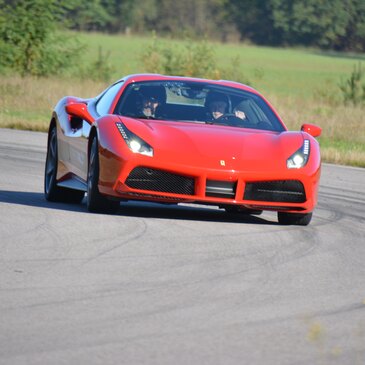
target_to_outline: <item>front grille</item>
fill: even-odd
[[[295,180],[279,180],[277,181],[271,181],[255,182],[247,183],[246,186],[244,196],[244,200],[262,201],[277,202],[304,203],[306,200],[305,192],[303,184],[299,181]]]
[[[213,180],[207,180],[206,183],[206,196],[213,197],[225,198],[234,199],[235,197],[236,186],[236,182],[219,181]]]
[[[126,181],[126,185],[131,188],[137,189],[170,193],[188,195],[194,195],[194,179],[160,170],[143,167],[136,167],[130,173]]]

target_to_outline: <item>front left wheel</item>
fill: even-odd
[[[280,224],[285,225],[298,225],[305,226],[309,224],[312,218],[312,213],[306,213],[304,214],[296,213],[278,212],[278,220]]]

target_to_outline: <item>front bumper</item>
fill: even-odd
[[[178,166],[177,164],[161,165],[143,156],[137,156],[131,161],[125,161],[109,154],[105,156],[101,155],[99,190],[103,194],[126,200],[144,200],[160,202],[181,202],[220,205],[237,205],[252,209],[308,213],[312,211],[316,204],[320,173],[320,167],[314,168],[309,165],[302,169],[282,169],[282,171],[238,171],[226,169],[207,169],[189,166]]]

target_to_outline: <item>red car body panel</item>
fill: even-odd
[[[97,135],[99,146],[100,173],[98,186],[101,194],[119,199],[147,200],[161,202],[187,202],[222,205],[238,205],[253,209],[257,209],[304,213],[312,212],[317,203],[317,196],[321,167],[319,144],[313,136],[303,131],[289,132],[272,106],[255,90],[247,86],[228,81],[219,81],[156,75],[132,75],[124,79],[119,90],[114,96],[107,114],[99,115],[95,108],[98,99],[83,99],[72,97],[63,98],[56,106],[51,123],[56,123],[59,155],[58,160],[57,180],[60,184],[74,178],[86,187],[90,144],[90,133]],[[262,98],[282,125],[280,131],[239,128],[225,125],[191,123],[184,121],[143,119],[113,114],[121,97],[129,85],[144,81],[180,81],[221,85],[257,95]],[[141,166],[148,172],[156,170],[191,179],[194,186],[192,194],[148,190],[135,188],[126,183],[132,171]],[[262,182],[285,181],[298,181],[304,186],[305,200],[300,202],[253,200],[245,198],[246,184]],[[154,148],[153,157],[133,152],[124,141],[115,123],[121,123],[130,131]],[[302,168],[288,169],[286,160],[303,145],[304,139],[310,142],[310,153],[307,163]],[[229,197],[207,193],[207,184],[215,184],[219,182],[233,183],[233,195]],[[80,108],[75,108],[78,103],[84,103],[84,113],[80,116]],[[312,130],[308,124],[305,130]]]

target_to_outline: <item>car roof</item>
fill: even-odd
[[[171,76],[159,74],[145,73],[141,74],[134,74],[128,75],[116,81],[116,83],[123,81],[129,83],[147,81],[175,81],[194,82],[209,83],[224,86],[236,88],[252,92],[256,94],[261,94],[257,90],[247,85],[233,81],[227,80],[216,80],[200,78],[189,77],[181,76]]]

